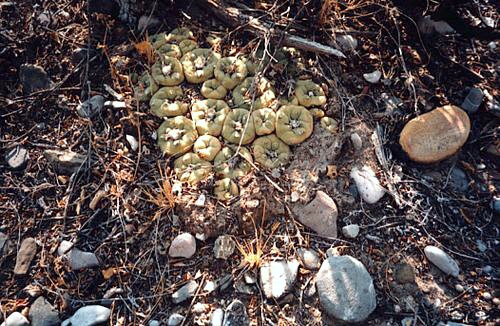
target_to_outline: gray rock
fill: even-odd
[[[5,233],[1,232],[0,233],[0,257],[1,257],[3,250],[4,247],[8,240],[8,236]]]
[[[394,273],[394,278],[397,282],[401,284],[408,283],[414,283],[415,281],[415,275],[414,268],[410,265],[406,263],[401,263],[396,266]]]
[[[221,308],[217,308],[212,314],[211,319],[211,326],[222,326],[224,316],[224,312]]]
[[[448,274],[454,277],[458,277],[460,270],[457,263],[449,255],[439,248],[434,246],[426,246],[424,249],[424,253],[429,260],[442,271],[446,274]]]
[[[491,207],[496,213],[500,213],[500,197],[494,197],[491,202]]]
[[[355,224],[352,224],[342,227],[342,231],[343,235],[347,238],[355,238],[358,236],[360,229],[359,225]]]
[[[37,252],[37,247],[36,242],[34,238],[27,238],[22,241],[19,251],[17,255],[16,262],[14,270],[14,275],[23,275],[27,274],[31,263]]]
[[[251,295],[255,293],[255,292],[253,287],[247,284],[242,280],[236,280],[235,285],[234,283],[234,288],[237,293],[245,294],[247,295]]]
[[[381,99],[382,99],[385,106],[385,108],[386,114],[390,114],[389,115],[401,113],[399,109],[403,104],[403,102],[400,98],[392,96],[386,93],[382,93],[381,95]]]
[[[356,167],[351,170],[350,176],[354,181],[362,199],[369,204],[373,204],[379,201],[383,197],[385,193],[385,189],[381,186],[379,181],[371,167],[365,165],[361,168]]]
[[[317,253],[313,250],[302,248],[298,248],[297,252],[299,259],[304,267],[307,269],[311,270],[315,270],[319,269],[321,262],[319,257]]]
[[[5,156],[5,160],[11,169],[17,170],[19,169],[23,169],[26,165],[28,161],[29,157],[29,153],[28,152],[25,148],[18,146],[8,152]]]
[[[7,317],[7,318],[0,326],[26,326],[30,325],[30,323],[27,318],[22,315],[22,314],[18,312],[14,312]]]
[[[227,260],[233,253],[235,249],[235,243],[231,236],[225,235],[220,235],[216,240],[214,244],[214,252],[215,258]]]
[[[94,96],[80,104],[77,108],[77,112],[82,118],[86,118],[88,119],[93,117],[101,113],[104,107],[104,104],[105,100],[103,96],[99,95]]]
[[[194,296],[198,287],[199,286],[197,282],[191,279],[188,283],[183,286],[178,290],[172,294],[172,299],[173,303],[177,304],[184,301],[193,296]]]
[[[481,252],[485,252],[488,248],[488,247],[482,240],[478,239],[477,241],[476,239],[476,244],[479,251]]]
[[[295,207],[294,212],[300,222],[313,230],[320,235],[335,238],[337,237],[337,224],[338,210],[334,200],[322,191],[317,191],[315,198],[308,204],[304,206]]]
[[[493,267],[489,265],[487,265],[482,268],[482,272],[486,274],[490,274],[493,270]]]
[[[364,73],[363,76],[365,80],[372,84],[375,84],[379,82],[382,75],[382,74],[379,70],[375,70],[375,71],[368,73]]]
[[[484,96],[483,92],[478,88],[473,87],[475,88],[471,88],[468,94],[461,105],[462,109],[469,113],[475,113],[479,108],[483,100]]]
[[[354,37],[351,35],[340,35],[336,37],[336,40],[340,47],[344,50],[354,50],[357,48],[358,44],[358,40]]]
[[[110,309],[106,307],[98,305],[91,305],[82,307],[75,312],[72,317],[64,321],[61,325],[64,326],[70,325],[75,326],[91,326],[99,324],[106,322],[109,318],[111,313]]]
[[[456,167],[451,170],[450,177],[450,187],[454,190],[458,192],[463,192],[467,190],[469,185],[469,181],[464,171]]]
[[[196,250],[196,238],[189,233],[183,233],[174,238],[169,248],[169,256],[173,257],[177,257],[190,258],[195,254]]]
[[[355,151],[359,151],[362,149],[363,143],[361,138],[358,133],[353,133],[350,135],[350,139],[353,146],[355,150]]]
[[[22,64],[20,68],[19,75],[20,80],[23,86],[24,94],[30,94],[36,91],[42,90],[50,88],[52,83],[45,70],[41,67],[36,65],[30,64]]]
[[[267,298],[271,298],[278,299],[291,290],[295,282],[297,275],[299,264],[295,259],[291,261],[276,261],[264,263],[260,268],[260,279],[263,291]]]
[[[316,286],[316,282],[314,278],[308,285],[305,290],[304,293],[306,296],[306,297],[310,298],[316,295],[317,291]]]
[[[316,277],[316,284],[321,305],[329,315],[340,320],[351,323],[360,322],[366,319],[376,309],[376,295],[372,279],[370,275],[362,263],[356,259],[350,256],[338,256],[334,257],[330,257],[324,261]]]
[[[55,308],[43,297],[38,297],[34,302],[30,308],[29,313],[29,317],[32,326],[45,326],[60,325],[61,322],[59,318],[59,315]]]
[[[161,22],[158,18],[148,15],[142,15],[139,19],[137,28],[140,33],[144,32],[146,30],[151,30],[159,26]]]
[[[71,175],[76,172],[80,169],[80,167],[84,168],[83,165],[86,159],[86,155],[79,154],[71,151],[51,150],[45,150],[43,154],[48,161],[53,165],[58,173],[65,175]]]
[[[59,256],[63,256],[68,259],[69,264],[74,271],[90,268],[96,267],[100,265],[99,261],[95,254],[91,252],[85,252],[73,247],[73,243],[65,240],[61,242],[58,248],[58,252]]]
[[[173,314],[169,316],[167,323],[167,326],[175,326],[179,325],[183,322],[185,318],[184,316],[177,313],[173,313]]]
[[[222,325],[225,326],[245,326],[250,325],[245,305],[239,300],[235,299],[225,310],[224,319]]]
[[[483,299],[488,300],[490,300],[494,297],[490,294],[492,293],[486,292],[485,291],[482,295]]]

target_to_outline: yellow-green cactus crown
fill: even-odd
[[[248,72],[245,63],[239,59],[235,57],[226,57],[219,60],[215,68],[214,73],[215,77],[224,87],[228,89],[232,89],[235,87],[247,76]]]
[[[214,69],[217,62],[220,58],[220,54],[214,52],[210,49],[206,49],[198,48],[186,53],[182,58],[181,61],[187,81],[191,83],[201,83],[213,77],[214,73]]]
[[[289,146],[276,136],[277,135],[272,134],[270,135],[264,136],[256,139],[253,144],[253,150],[255,161],[267,168],[276,168],[287,163],[289,159],[290,155],[290,150]]]
[[[219,136],[222,131],[224,122],[230,110],[226,102],[222,100],[207,99],[195,102],[192,107],[192,117],[195,122],[197,130],[201,134],[209,134],[213,136]]]
[[[326,97],[324,92],[320,85],[317,84],[310,80],[297,80],[296,85],[295,94],[298,100],[299,104],[306,107],[315,106],[320,106],[326,104]]]
[[[251,119],[250,112],[244,109],[239,108],[231,111],[227,114],[226,119],[224,123],[222,131],[222,135],[226,141],[236,144],[243,144],[243,145],[251,143],[255,137],[255,130],[253,120]]]
[[[252,167],[250,162],[253,162],[252,156],[249,150],[244,147],[239,147],[238,153],[230,147],[224,147],[216,156],[214,162],[215,169],[217,175],[227,178],[238,178],[246,175],[251,172]]]
[[[212,161],[218,153],[221,150],[222,146],[220,142],[216,137],[209,135],[201,135],[195,142],[193,147],[193,151],[201,158],[208,161]]]
[[[287,144],[292,145],[298,144],[304,141],[312,134],[313,128],[313,116],[308,110],[301,106],[289,105],[285,105],[279,109],[276,115],[276,135]]]
[[[172,87],[163,87],[156,92],[151,98],[150,102],[151,112],[155,115],[159,117],[170,117],[179,116],[184,114],[188,111],[189,105],[183,101],[183,93],[182,88],[178,86]]]
[[[232,179],[228,178],[225,178],[218,180],[215,182],[214,193],[216,195],[217,199],[223,201],[227,201],[239,195],[239,191],[238,186]]]
[[[194,185],[201,181],[205,179],[210,175],[212,168],[210,163],[202,159],[196,154],[191,152],[185,154],[174,161],[174,171],[181,182],[186,182]]]
[[[226,96],[227,92],[227,89],[216,79],[209,79],[203,83],[201,90],[201,94],[206,98],[211,99],[222,99]]]
[[[161,124],[157,132],[158,145],[165,155],[173,156],[185,153],[191,148],[198,136],[194,126],[193,121],[183,116],[178,116],[173,118],[168,119]]]
[[[158,84],[165,86],[176,86],[180,84],[184,81],[184,75],[182,66],[179,61],[179,60],[173,57],[164,56],[152,66],[152,73],[153,77]]]
[[[260,136],[269,134],[273,133],[275,129],[276,115],[272,109],[268,108],[262,108],[264,109],[255,110],[252,114],[256,135]]]

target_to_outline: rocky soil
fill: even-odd
[[[498,11],[489,3],[442,1],[423,6],[418,1],[302,2],[278,1],[243,1],[227,3],[284,31],[341,50],[345,58],[296,49],[281,50],[280,39],[249,33],[247,26],[229,28],[203,7],[204,2],[108,1],[25,1],[0,1],[0,325],[339,325],[497,325],[500,321],[498,236],[500,211],[498,122],[500,117],[497,38]],[[292,96],[296,78],[315,80],[328,100],[315,108],[314,131],[304,142],[292,146],[288,163],[270,170],[256,163],[249,174],[238,179],[239,195],[226,202],[215,197],[213,176],[194,186],[178,182],[172,158],[160,152],[157,131],[161,121],[151,113],[148,103],[136,101],[132,80],[151,65],[150,36],[182,26],[188,28],[199,45],[227,56],[262,52],[272,57],[259,70],[272,84],[280,98]],[[441,21],[444,6],[465,20],[477,34],[457,27],[456,21]],[[190,101],[202,99],[200,85],[184,86],[184,96]],[[124,5],[134,9],[124,14]]]

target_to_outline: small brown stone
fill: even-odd
[[[34,238],[27,238],[22,241],[19,251],[17,255],[16,262],[14,270],[14,275],[23,275],[27,274],[30,265],[32,261],[36,254],[37,246]]]
[[[413,161],[421,163],[435,163],[453,155],[458,152],[467,140],[470,130],[470,121],[468,115],[463,110],[456,106],[447,105],[438,108],[413,119],[406,124],[401,133],[399,142],[403,149]]]
[[[337,224],[338,210],[334,200],[322,191],[317,191],[316,196],[310,203],[304,206],[295,207],[294,212],[300,222],[313,230],[320,235],[335,238],[337,237]]]

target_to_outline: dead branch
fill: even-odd
[[[212,12],[217,17],[226,24],[232,27],[246,26],[244,28],[253,33],[259,36],[270,35],[274,38],[280,40],[285,45],[306,51],[332,55],[342,58],[346,57],[341,51],[314,41],[309,40],[299,36],[293,35],[281,30],[273,28],[270,24],[250,15],[244,14],[240,9],[233,7],[226,6],[222,1],[212,0],[201,0],[198,3]]]

